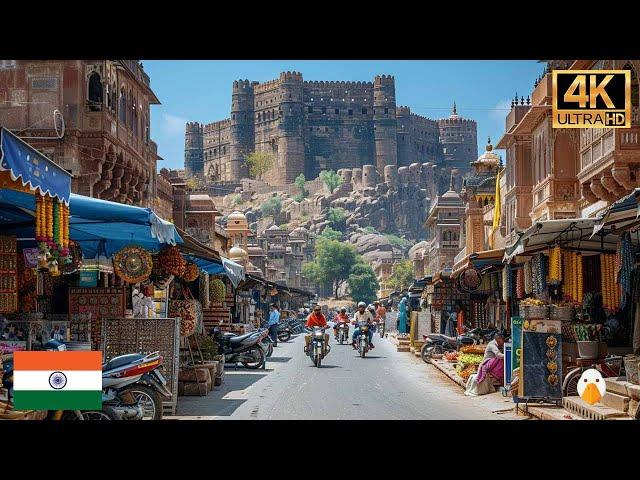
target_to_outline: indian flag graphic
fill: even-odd
[[[101,352],[95,351],[60,351],[56,352],[40,351],[16,351],[14,355],[14,405],[16,409],[25,410],[94,410],[102,408],[102,359]]]

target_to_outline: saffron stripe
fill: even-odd
[[[102,391],[14,391],[14,408],[17,410],[99,410],[102,408]]]
[[[78,370],[102,370],[102,354],[98,351],[60,351],[56,352],[40,351],[19,351],[14,353],[14,371],[25,370],[57,370],[61,371]]]

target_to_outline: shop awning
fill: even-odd
[[[71,191],[71,181],[72,175],[5,128],[0,126],[0,171],[8,171],[13,181],[19,181],[25,187],[42,195],[47,195],[55,197],[69,206]]]
[[[182,239],[172,224],[161,219],[149,209],[127,205],[71,194],[70,199],[70,239],[79,243],[86,258],[93,258],[101,254],[109,257],[124,247],[130,245],[138,245],[152,252],[156,252],[165,244],[173,245],[182,243]],[[35,197],[27,193],[8,189],[0,189],[0,226],[4,232],[26,239],[35,238]]]
[[[232,261],[222,256],[222,262],[227,276],[230,280],[234,286],[234,288],[237,288],[238,284],[245,279],[245,270],[243,266]]]
[[[465,257],[459,262],[456,265],[452,274],[452,277],[456,277],[466,269],[469,268],[474,268],[477,270],[482,271],[492,267],[502,266],[505,250],[506,249],[502,248],[473,253]]]
[[[559,245],[565,248],[576,250],[586,254],[590,252],[596,254],[605,251],[615,251],[619,239],[618,235],[614,234],[608,229],[601,230],[598,234],[594,234],[594,227],[599,220],[595,218],[575,218],[573,219],[552,220],[537,222],[519,236],[518,240],[512,246],[505,249],[504,261],[509,262],[517,255],[532,255],[545,250],[555,245]]]
[[[604,210],[594,225],[594,234],[599,233],[601,229],[607,226],[613,231],[617,233],[633,227],[640,224],[640,205],[638,201],[640,197],[640,187],[628,195],[620,199],[612,204]]]

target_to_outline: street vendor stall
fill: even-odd
[[[519,397],[545,397],[556,401],[564,395],[576,395],[575,384],[581,368],[596,367],[605,363],[609,376],[620,375],[621,356],[614,361],[606,354],[614,349],[621,353],[630,350],[631,344],[633,308],[629,305],[636,276],[635,260],[638,244],[629,235],[611,225],[605,226],[601,217],[537,222],[520,236],[516,243],[505,251],[505,262],[516,269],[515,281],[511,286],[511,295],[520,300],[518,305],[519,315],[522,319],[522,332],[520,345],[513,345],[514,351],[520,348]],[[549,343],[543,347],[537,332],[545,335]],[[532,369],[540,374],[531,376]]]

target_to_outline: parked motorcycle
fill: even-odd
[[[321,327],[314,327],[311,331],[311,340],[308,345],[305,345],[305,352],[312,360],[316,367],[320,368],[323,358],[330,352],[330,346],[326,344],[325,329]]]
[[[241,335],[237,335],[229,332],[222,332],[217,326],[209,333],[218,344],[219,350],[225,357],[225,363],[241,363],[245,368],[254,369],[260,368],[265,364],[266,355],[261,343],[268,335],[268,331],[262,330]]]
[[[421,352],[421,358],[428,364],[434,355],[441,355],[448,352],[459,350],[462,346],[475,345],[491,340],[498,330],[496,329],[487,329],[475,328],[455,337],[451,337],[443,334],[431,334],[423,336],[425,342],[422,347]]]
[[[338,341],[341,345],[348,341],[349,337],[349,327],[348,323],[340,322],[337,327],[336,341]]]
[[[291,334],[291,329],[288,324],[289,323],[281,322],[278,324],[278,328],[277,337],[279,341],[286,342],[291,338],[292,332]]]
[[[363,324],[359,326],[359,334],[356,340],[357,345],[359,354],[361,358],[365,358],[366,353],[370,350],[370,346],[368,338],[368,333],[370,326],[367,324]]]

